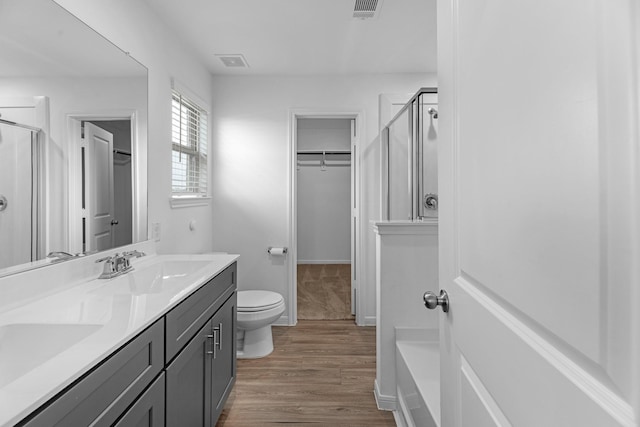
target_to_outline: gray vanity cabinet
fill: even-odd
[[[165,375],[163,372],[154,382],[137,400],[112,427],[156,427],[165,426]]]
[[[236,294],[233,289],[224,303],[177,356],[167,368],[166,416],[167,426],[210,426],[214,425],[222,410],[235,381],[236,364],[235,351],[235,324]]]
[[[211,372],[212,366],[208,352],[211,348],[211,325],[208,323],[200,329],[189,343],[179,354],[167,368],[166,416],[167,426],[212,426],[212,413],[210,408],[211,396]]]
[[[234,262],[139,334],[54,398],[19,423],[20,427],[82,426],[153,427],[175,426],[208,427],[215,425],[235,381],[236,365],[236,278],[237,266]]]
[[[216,314],[212,319],[212,328],[214,332],[214,342],[212,360],[212,383],[213,421],[217,420],[223,408],[229,394],[235,382],[236,372],[236,317],[237,295],[235,292],[233,295]]]

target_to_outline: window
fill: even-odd
[[[208,141],[207,111],[180,93],[174,90],[172,94],[172,199],[185,198],[189,199],[207,197],[208,173],[207,141]]]

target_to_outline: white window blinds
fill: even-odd
[[[207,146],[208,135],[207,112],[196,104],[174,90],[172,96],[172,193],[174,197],[186,196],[197,197],[207,196],[208,175]]]

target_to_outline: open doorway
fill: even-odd
[[[294,157],[292,164],[292,245],[293,250],[290,301],[295,301],[293,323],[298,320],[320,320],[357,319],[357,275],[359,252],[358,183],[358,114],[328,115],[294,115],[292,117],[292,153]]]
[[[298,320],[341,320],[353,318],[351,303],[351,215],[350,207],[351,193],[351,119],[299,118],[297,122],[297,198],[297,288]]]

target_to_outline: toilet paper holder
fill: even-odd
[[[278,256],[287,254],[288,250],[288,248],[286,247],[270,247],[272,246],[268,247],[267,252],[271,255]]]

